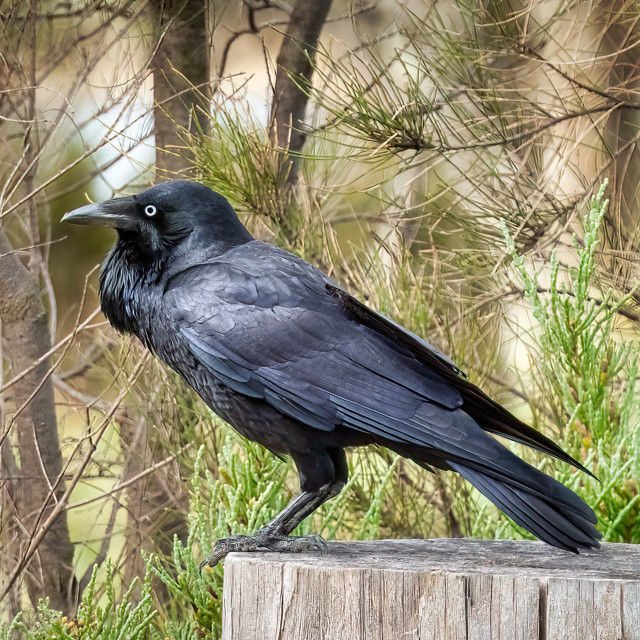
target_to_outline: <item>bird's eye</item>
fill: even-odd
[[[144,210],[145,215],[149,217],[154,217],[152,216],[156,215],[157,211],[156,207],[153,205],[147,205]]]

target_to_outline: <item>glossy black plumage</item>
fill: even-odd
[[[168,182],[133,197],[87,207],[65,216],[70,221],[105,224],[119,228],[119,240],[102,267],[101,297],[104,313],[118,330],[133,333],[192,386],[211,408],[247,437],[278,453],[291,454],[299,470],[303,492],[314,498],[296,517],[300,519],[337,491],[347,479],[343,448],[371,443],[382,444],[425,466],[457,471],[522,526],[547,543],[570,551],[598,546],[595,513],[570,490],[521,460],[486,432],[492,432],[536,448],[582,468],[550,440],[524,424],[466,380],[454,364],[426,342],[358,302],[314,267],[286,252],[252,239],[224,198],[195,183]],[[288,525],[277,530],[288,535]]]

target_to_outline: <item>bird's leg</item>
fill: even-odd
[[[327,544],[320,535],[311,535],[298,537],[290,536],[291,532],[307,517],[326,501],[339,494],[345,483],[340,481],[331,483],[323,486],[317,491],[303,491],[289,502],[287,506],[271,521],[252,535],[242,535],[225,538],[217,541],[212,552],[200,565],[200,570],[206,566],[213,567],[230,552],[247,552],[259,549],[284,552],[302,552],[316,549],[323,553],[327,552]]]
[[[304,491],[297,496],[272,520],[260,530],[277,535],[286,536],[290,535],[303,520],[321,506],[323,503],[339,494],[344,486],[344,482],[335,482],[321,487],[318,492]]]

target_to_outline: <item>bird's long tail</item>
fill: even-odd
[[[386,440],[384,444],[428,469],[433,466],[456,471],[518,524],[542,540],[556,547],[577,553],[581,549],[598,548],[601,534],[595,527],[597,518],[593,510],[574,492],[556,480],[522,460],[495,438],[484,431],[473,418],[461,410],[440,414],[426,405],[414,417],[410,424],[417,436],[423,433],[437,434],[437,439],[432,435],[434,447]]]
[[[593,525],[597,523],[597,519],[593,511],[572,491],[557,481],[513,456],[517,463],[517,474],[507,474],[495,469],[484,469],[480,465],[449,462],[450,467],[459,473],[513,520],[540,539],[556,547],[577,553],[579,549],[598,548],[601,534]]]

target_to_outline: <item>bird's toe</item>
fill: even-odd
[[[322,554],[328,553],[328,546],[325,540],[320,535],[308,535],[306,536],[283,536],[273,540],[272,544],[268,548],[274,551],[293,553],[303,553],[309,551],[317,550]]]
[[[231,552],[251,552],[260,549],[277,552],[302,553],[309,551],[318,551],[323,555],[328,553],[328,546],[324,538],[318,535],[296,536],[274,535],[266,536],[262,530],[251,536],[242,535],[221,539],[216,542],[212,552],[200,565],[200,574],[205,567],[214,567]]]
[[[319,535],[310,535],[305,537],[309,539],[310,549],[315,549],[319,551],[323,555],[327,554],[329,550],[328,545],[324,538]]]
[[[200,565],[200,572],[206,567],[214,567],[227,555],[232,552],[248,552],[256,550],[261,542],[254,536],[239,535],[218,540],[215,545],[212,552]]]

